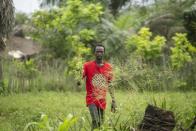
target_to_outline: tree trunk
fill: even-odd
[[[174,128],[176,123],[173,112],[164,110],[154,106],[150,105],[148,105],[145,111],[145,114],[143,119],[140,125],[139,126],[140,131],[172,131]]]
[[[0,80],[1,82],[3,78],[2,65],[2,61],[0,56]]]
[[[3,75],[2,66],[2,58],[1,53],[4,49],[5,48],[5,44],[2,38],[0,36],[0,85],[3,79]]]
[[[14,7],[13,0],[0,0],[0,83],[1,83],[3,79],[2,62],[1,52],[6,48],[5,42],[3,41],[3,37],[4,37],[8,36],[10,32],[11,32],[14,25]]]
[[[2,57],[0,55],[0,87],[2,87],[3,81],[3,76],[2,63]]]

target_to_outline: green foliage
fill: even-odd
[[[164,13],[170,13],[174,14],[175,17],[176,15],[176,19],[179,20],[181,20],[178,18],[182,17],[183,11],[190,8],[193,4],[194,6],[195,0],[187,0],[189,1],[181,0],[155,0],[155,1],[152,6],[148,6],[148,9],[152,10],[150,12],[152,16],[157,16]],[[177,20],[176,23],[178,23]]]
[[[50,121],[47,115],[43,114],[42,114],[39,122],[31,122],[26,125],[24,129],[24,131],[33,130],[41,130],[39,129],[46,131],[44,130],[49,131],[54,131],[55,128],[51,126]],[[77,117],[75,117],[71,114],[70,113],[67,117],[67,118],[64,119],[64,121],[59,123],[58,127],[58,131],[69,131],[72,126],[77,122]]]
[[[189,10],[184,11],[184,15],[183,13],[184,19],[184,26],[187,30],[187,32],[188,36],[187,34],[188,39],[191,43],[192,44],[194,45],[192,46],[196,46],[196,40],[195,36],[196,32],[196,21],[195,23],[196,17],[196,2],[191,10],[189,7]]]
[[[35,130],[36,129],[37,130],[42,129],[43,130],[52,131],[53,129],[54,128],[50,127],[48,116],[44,114],[42,114],[39,122],[31,122],[26,125],[24,129],[24,131],[26,131],[34,129]],[[36,127],[37,125],[37,129]]]
[[[82,71],[83,65],[85,61],[80,57],[75,57],[70,61],[68,63],[68,68],[69,66],[68,72],[69,70],[69,75],[71,75],[76,79],[74,80],[81,81],[82,77],[82,73],[81,75]]]
[[[3,78],[2,85],[0,88],[0,94],[8,95],[15,92],[24,92],[28,90],[32,90],[34,88],[31,84],[34,82],[31,82],[38,78],[40,72],[38,71],[37,66],[34,60],[22,61],[15,60],[13,61],[3,61],[4,70],[3,71],[4,76]]]
[[[15,74],[17,77],[31,79],[29,78],[33,78],[37,76],[38,72],[36,65],[34,61],[35,60],[30,59],[30,60],[22,62],[20,61],[16,61],[18,60],[14,61],[14,62],[17,72],[14,72],[17,74]]]
[[[1,94],[6,95],[7,95],[8,91],[7,93],[8,85],[8,80],[6,79],[4,79],[0,81],[0,95],[3,95]]]
[[[49,61],[51,62],[36,60],[30,60],[27,65],[23,62],[19,61],[5,61],[3,62],[4,70],[3,69],[4,79],[3,77],[4,84],[1,94],[5,94],[8,95],[12,93],[18,93],[30,91],[40,91],[45,90],[52,91],[50,90],[57,91],[62,91],[75,90],[75,86],[74,81],[75,83],[73,76],[68,76],[64,74],[65,70],[67,70],[67,66],[66,66],[64,61],[54,60]],[[32,63],[30,62],[33,61]]]
[[[43,46],[45,59],[36,59],[37,61],[32,60],[24,62],[15,61],[15,62],[10,61],[3,65],[3,80],[0,84],[0,94],[9,96],[0,96],[0,130],[21,130],[25,128],[27,130],[81,130],[86,130],[90,129],[90,117],[85,118],[80,124],[80,118],[84,118],[87,112],[84,101],[80,101],[85,97],[85,92],[75,93],[77,87],[76,82],[81,81],[81,72],[83,63],[88,59],[92,59],[90,49],[94,44],[94,40],[104,44],[106,48],[106,58],[111,60],[114,68],[114,77],[113,86],[118,89],[126,90],[126,92],[121,92],[117,91],[116,95],[118,107],[118,112],[115,114],[109,114],[109,110],[107,110],[106,120],[101,130],[134,130],[142,119],[145,106],[151,101],[165,109],[170,109],[176,113],[177,124],[181,122],[185,125],[188,126],[195,115],[195,92],[175,93],[169,91],[177,91],[181,90],[186,91],[195,90],[196,72],[195,48],[191,46],[184,34],[178,34],[173,38],[174,42],[174,46],[171,50],[171,57],[164,55],[165,62],[162,67],[162,64],[157,65],[155,61],[160,59],[163,54],[162,51],[166,44],[165,38],[160,36],[154,36],[152,32],[147,28],[143,28],[135,35],[135,31],[143,25],[147,18],[153,19],[153,16],[158,16],[166,12],[167,13],[175,14],[177,25],[182,25],[182,12],[192,4],[194,0],[185,1],[179,0],[165,0],[167,1],[156,0],[154,5],[131,5],[129,11],[128,7],[117,15],[116,14],[126,0],[113,1],[113,6],[115,18],[108,12],[109,1],[100,0],[60,0],[60,7],[49,10],[35,12],[32,17],[33,29],[32,35],[34,39],[39,41]],[[64,115],[75,111],[78,117],[72,117],[64,119]],[[47,115],[43,115],[40,119],[36,119],[34,115],[45,110]],[[25,17],[20,15],[15,18],[23,24]],[[144,91],[166,91],[166,93],[159,93],[155,92],[151,93]],[[167,62],[170,57],[173,68],[171,68]],[[190,28],[195,30],[195,22],[190,25]],[[30,90],[30,93],[22,94],[12,94],[17,93],[25,92]],[[168,44],[164,51],[169,52],[169,46]],[[46,1],[55,3],[55,0],[43,0]],[[43,90],[52,91],[59,91],[57,92],[43,92]],[[152,61],[152,65],[147,63]],[[140,91],[144,93],[136,92],[132,91]],[[52,116],[50,120],[48,116]],[[174,68],[179,70],[173,70]]]
[[[178,73],[173,71],[172,68],[168,67],[153,65],[154,66],[144,63],[140,60],[133,54],[130,58],[129,56],[128,59],[123,65],[120,63],[116,62],[113,66],[114,74],[115,78],[114,76],[113,86],[117,89],[127,90],[140,91],[152,91],[179,90],[179,86],[181,85],[175,81],[183,81],[178,77]],[[191,90],[191,88],[186,86],[186,90]],[[187,77],[185,76],[181,76],[182,78]]]
[[[85,2],[91,2],[95,3],[99,2],[104,6],[109,9],[110,9],[113,15],[116,15],[123,5],[125,5],[126,2],[130,2],[127,0],[117,0],[119,1],[113,0],[82,0]],[[45,7],[49,6],[50,7],[54,5],[61,6],[63,6],[67,4],[67,0],[41,0],[41,4],[40,6],[42,7],[47,6]]]
[[[77,121],[78,120],[76,116],[75,118],[72,114],[69,114],[62,124],[59,125],[58,131],[69,131],[70,127],[74,125]]]
[[[196,48],[192,46],[190,42],[187,40],[186,35],[186,34],[177,33],[172,39],[174,40],[174,47],[171,48],[172,53],[171,55],[171,59],[172,65],[173,67],[178,69],[182,67],[185,64],[192,61],[192,55],[190,54],[196,53]]]
[[[140,10],[143,10],[140,8],[136,10],[135,8],[135,11],[132,11],[132,10],[124,12],[119,15],[114,22],[114,25],[120,29],[122,29],[126,31],[129,31],[130,32],[135,30],[136,29],[140,28],[143,22],[145,22],[145,19],[146,21],[148,15],[146,14],[141,14]]]
[[[126,30],[131,28],[133,25],[133,23],[130,23],[134,20],[133,19],[130,15],[129,13],[125,13],[121,15],[114,21],[114,24],[120,29],[125,29],[123,30],[127,29]]]
[[[155,38],[151,40],[152,34],[149,30],[149,28],[143,27],[143,29],[142,27],[138,33],[138,34],[128,38],[126,42],[128,47],[128,49],[135,47],[136,49],[136,53],[147,60],[152,60],[158,58],[162,55],[162,50],[165,44],[166,40],[164,37],[160,36],[153,37]]]
[[[85,46],[87,46],[89,41],[93,40],[95,37],[95,31],[89,28],[93,25],[99,23],[99,18],[102,14],[102,8],[100,4],[86,4],[84,3],[80,0],[73,0],[75,1],[69,0],[71,1],[67,1],[67,6],[63,8],[61,8],[47,12],[38,12],[34,14],[33,18],[33,22],[36,27],[37,31],[34,35],[35,39],[38,39],[42,41],[44,45],[48,48],[53,52],[55,56],[60,57],[67,58],[68,62],[71,67],[68,68],[73,69],[75,65],[69,63],[74,63],[75,59],[77,58],[81,59],[85,59],[90,53],[90,49]],[[78,70],[76,66],[74,70]]]
[[[82,78],[82,73],[83,65],[85,62],[84,58],[80,57],[81,56],[77,56],[75,57],[71,60],[68,63],[68,67],[66,71],[65,69],[65,77],[69,77],[69,78],[71,77],[73,81],[72,82],[77,84],[74,85],[73,83],[72,85],[76,86],[74,88],[74,90],[79,91],[81,91],[82,87],[81,89],[81,85],[83,87],[85,86]]]
[[[15,25],[22,25],[28,23],[26,22],[30,20],[29,19],[27,15],[28,14],[26,14],[22,12],[19,12],[15,13]]]
[[[33,16],[33,23],[35,27],[35,31],[33,34],[34,38],[40,41],[49,51],[54,57],[60,57],[66,59],[66,63],[68,66],[66,73],[73,76],[75,80],[79,79],[78,77],[81,71],[83,62],[90,57],[90,53],[89,42],[95,39],[96,33],[94,29],[93,31],[93,26],[100,23],[100,18],[103,14],[102,10],[102,6],[98,3],[96,4],[86,3],[80,0],[68,0],[65,7],[59,8],[53,10],[47,11],[42,11],[36,12]]]
[[[93,40],[95,37],[95,31],[91,28],[100,22],[100,18],[103,12],[102,11],[102,7],[99,3],[95,4],[90,4],[85,3],[80,0],[68,0],[66,6],[66,7],[59,8],[48,11],[42,11],[36,12],[33,16],[33,23],[35,27],[35,31],[33,34],[34,38],[38,40],[45,45],[45,47],[50,49],[56,57],[61,57],[69,59],[72,59],[75,55],[77,56],[83,53],[87,53],[81,51],[84,50],[79,48],[83,47],[81,48],[86,48],[88,45],[89,41]]]

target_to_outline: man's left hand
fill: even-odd
[[[111,107],[111,112],[115,113],[117,108],[115,100],[112,100]]]

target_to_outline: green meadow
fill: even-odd
[[[85,105],[85,92],[75,93],[77,92],[49,92],[43,91],[43,92],[19,94],[15,94],[7,96],[0,96],[0,131],[22,131],[28,123],[41,121],[41,115],[47,115],[48,119],[49,126],[54,130],[58,130],[59,123],[65,120],[71,114],[78,119],[75,123],[71,125],[70,130],[78,131],[81,130],[90,130],[90,118],[89,114],[88,109]],[[108,96],[108,101],[107,108],[105,114],[105,121],[104,126],[119,130],[124,127],[128,127],[136,128],[141,121],[143,117],[145,109],[148,104],[156,105],[164,109],[173,111],[174,112],[177,125],[183,125],[183,127],[188,127],[191,123],[196,113],[196,92],[146,92],[140,93],[129,91],[116,91],[115,94],[117,100],[118,110],[115,114],[110,112],[110,96]],[[36,130],[47,130],[49,129],[39,127],[35,127]],[[46,127],[48,125],[43,125]]]

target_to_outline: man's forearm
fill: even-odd
[[[109,86],[109,92],[112,99],[113,100],[115,101],[114,90],[114,89],[110,84]]]

